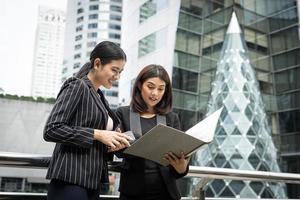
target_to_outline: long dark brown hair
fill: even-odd
[[[134,111],[140,113],[147,112],[148,108],[145,102],[142,97],[141,92],[143,83],[150,78],[158,77],[159,78],[164,81],[166,85],[165,88],[165,92],[160,102],[156,105],[154,109],[157,114],[166,114],[171,111],[172,107],[172,88],[169,76],[167,72],[163,67],[159,65],[152,64],[143,68],[139,74],[136,79],[133,87],[132,94],[131,106],[133,110]]]
[[[113,60],[122,60],[126,61],[126,55],[122,49],[116,44],[112,42],[108,41],[103,41],[96,45],[94,49],[92,51],[90,55],[90,62],[87,63],[83,65],[76,75],[77,78],[81,78],[88,74],[91,69],[93,68],[95,59],[98,58],[100,59],[102,65],[105,65],[109,63]]]

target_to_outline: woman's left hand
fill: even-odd
[[[173,166],[176,171],[180,174],[184,173],[186,171],[189,160],[189,158],[185,159],[184,153],[182,152],[181,151],[181,155],[179,159],[174,153],[170,152],[167,154],[166,154],[164,158],[168,161],[171,166]]]

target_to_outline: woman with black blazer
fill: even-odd
[[[156,65],[149,65],[142,70],[137,77],[133,88],[131,104],[132,105],[118,108],[116,113],[121,122],[121,128],[123,132],[132,130],[136,138],[141,137],[158,123],[162,123],[180,130],[180,122],[177,114],[171,112],[172,100],[172,88],[168,74],[162,66]],[[176,200],[180,199],[180,193],[175,180],[186,175],[188,171],[188,161],[183,154],[179,157],[170,152],[164,158],[171,164],[166,167],[146,159],[117,153],[118,157],[123,157],[123,164],[121,172],[120,184],[119,188],[120,194],[120,200]],[[171,143],[172,138],[169,139]]]
[[[105,41],[98,44],[91,53],[90,58],[90,63],[85,64],[80,70],[77,75],[66,80],[62,86],[55,103],[44,128],[44,138],[46,141],[55,142],[56,144],[50,163],[46,178],[51,180],[48,190],[48,200],[84,200],[99,199],[100,187],[100,183],[108,179],[107,164],[106,159],[107,151],[116,151],[128,146],[127,136],[115,130],[119,123],[118,119],[109,107],[99,87],[103,86],[107,88],[111,87],[113,82],[119,78],[126,61],[126,55],[120,47],[112,42]]]

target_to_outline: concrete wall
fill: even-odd
[[[52,104],[24,101],[0,98],[0,151],[11,152],[25,153],[42,154],[51,155],[55,144],[47,142],[43,140],[43,129],[48,116],[52,108]],[[36,169],[13,169],[4,167],[0,167],[0,177],[16,177],[39,178],[43,179],[45,176],[46,170]]]

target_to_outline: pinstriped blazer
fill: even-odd
[[[57,99],[46,123],[44,130],[44,138],[46,141],[55,142],[56,144],[50,163],[46,178],[51,179],[55,178],[67,182],[75,184],[91,189],[100,189],[100,179],[108,175],[107,171],[106,152],[106,145],[93,139],[93,133],[95,129],[105,130],[108,119],[107,112],[114,121],[114,130],[118,124],[118,120],[114,113],[109,108],[108,104],[100,90],[96,91],[89,80],[86,76],[81,79],[72,77],[65,81],[58,95]]]

